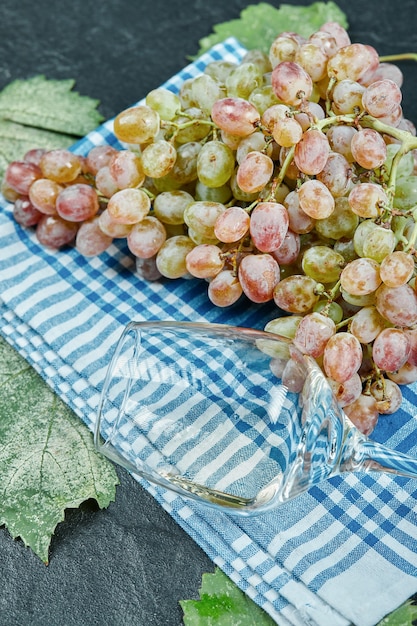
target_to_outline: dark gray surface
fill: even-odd
[[[103,512],[88,503],[77,511],[69,511],[65,522],[59,526],[52,543],[50,564],[47,568],[19,541],[13,541],[5,528],[0,530],[0,626],[181,626],[182,614],[178,600],[196,596],[202,573],[213,570],[213,564],[199,548],[131,477],[120,470],[121,481],[116,502]],[[89,0],[51,3],[44,0],[2,0],[0,7],[0,89],[15,78],[25,78],[42,73],[48,78],[75,78],[78,92],[101,99],[100,110],[106,118],[115,115],[167,79],[188,62],[187,56],[197,54],[199,39],[209,33],[215,23],[235,18],[246,4],[243,0],[197,0],[193,2],[173,0],[93,2]],[[369,2],[350,0],[337,2],[349,17],[351,40],[374,45],[382,55],[417,50],[415,0]],[[408,62],[401,65],[405,75],[404,108],[406,116],[417,122],[417,64]],[[286,4],[307,5],[309,1],[293,2],[286,0]]]

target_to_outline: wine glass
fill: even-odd
[[[130,322],[123,331],[111,360],[103,386],[95,431],[95,445],[99,451],[137,476],[204,504],[243,515],[251,515],[273,509],[327,478],[346,472],[363,471],[381,471],[417,478],[417,460],[384,447],[362,434],[342,412],[321,369],[312,358],[301,354],[288,339],[269,332],[220,324],[162,321]]]

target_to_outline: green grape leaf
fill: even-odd
[[[45,130],[23,125],[0,118],[0,178],[2,178],[9,163],[14,160],[20,160],[28,150],[35,148],[44,148],[48,150],[59,148],[69,148],[77,139],[77,137]]]
[[[412,626],[414,621],[417,619],[417,605],[412,603],[411,601],[407,601],[402,605],[390,614],[384,618],[379,622],[377,626]]]
[[[24,80],[15,80],[7,85],[0,93],[0,117],[4,119],[25,125],[66,134],[82,137],[97,126],[103,118],[97,110],[99,101],[72,91],[75,81],[70,79],[66,80],[48,80],[42,75],[38,75]]]
[[[41,74],[28,79],[15,80],[7,85],[0,93],[0,179],[3,178],[6,167],[12,160],[20,160],[29,149],[36,148],[52,149],[69,147],[77,140],[94,129],[104,119],[97,109],[99,101],[73,91],[75,80],[50,80]]]
[[[76,508],[88,499],[95,499],[101,508],[107,507],[115,498],[115,492],[118,481],[114,466],[95,450],[91,433],[78,417],[59,399],[37,373],[4,339],[0,339],[0,525],[5,525],[14,539],[18,537],[40,557],[44,563],[48,563],[50,541],[58,523],[64,520],[65,508]]]
[[[308,6],[297,6],[282,4],[277,8],[267,3],[262,2],[256,5],[249,5],[241,11],[240,18],[217,24],[213,28],[213,32],[199,41],[200,48],[197,57],[214,45],[229,37],[234,35],[247,49],[260,49],[267,53],[274,38],[281,32],[286,31],[296,32],[301,35],[307,37],[327,21],[336,21],[344,27],[348,27],[346,15],[333,1],[328,2],[315,2]]]
[[[214,573],[203,574],[201,587],[199,591],[200,600],[181,600],[180,604],[184,614],[183,619],[185,626],[271,626],[275,624],[274,620],[233,583],[220,569],[216,568]]]

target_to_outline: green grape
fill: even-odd
[[[213,106],[213,104],[217,101],[225,97],[226,93],[224,87],[216,80],[207,74],[203,74],[192,79],[191,90],[191,97],[196,106],[209,116]]]
[[[315,227],[317,232],[325,238],[337,240],[343,238],[352,238],[359,223],[359,218],[352,210],[346,197],[335,198],[335,207],[333,212],[329,217],[317,220]]]
[[[270,107],[280,102],[273,90],[271,85],[262,85],[262,86],[255,88],[250,94],[248,98],[249,102],[254,105],[261,115]]]
[[[232,192],[229,184],[225,184],[218,187],[209,187],[207,186],[199,180],[197,180],[195,188],[195,200],[218,202],[224,204],[228,202],[232,197]]]
[[[177,128],[174,133],[176,144],[183,144],[194,141],[199,141],[205,138],[211,130],[210,124],[204,123],[208,121],[208,116],[199,107],[191,107],[178,114],[172,121],[180,127],[183,126],[183,128]]]
[[[373,220],[369,219],[360,222],[354,234],[353,239],[354,250],[359,257],[363,257],[366,256],[363,248],[365,242],[371,233],[377,226]]]
[[[260,67],[254,63],[242,63],[238,66],[230,73],[226,80],[226,88],[228,97],[235,97],[248,99],[253,90],[259,87],[263,84],[263,73]]]
[[[344,314],[342,307],[336,302],[330,302],[324,299],[320,299],[313,307],[313,312],[324,313],[336,324],[342,321]]]
[[[159,193],[154,200],[153,204],[154,214],[159,220],[165,224],[176,225],[184,224],[184,212],[187,206],[193,202],[194,200],[193,196],[184,190],[173,190]]]
[[[401,178],[397,181],[394,200],[394,207],[404,211],[411,209],[417,205],[417,176],[413,175],[406,178]]]
[[[184,215],[184,220],[188,227],[202,236],[202,237],[215,239],[214,231],[214,227],[217,217],[226,210],[224,205],[216,202],[201,201],[197,201],[190,204],[185,208]]]
[[[233,62],[224,60],[218,60],[210,63],[204,68],[204,73],[209,75],[215,80],[222,85],[225,85],[226,80],[229,75],[237,66],[237,64]]]
[[[363,243],[363,255],[372,259],[379,263],[382,262],[385,257],[393,252],[396,246],[397,242],[395,235],[392,230],[377,225],[369,234]]]
[[[145,101],[147,106],[148,106],[158,113],[161,120],[168,121],[173,119],[181,107],[180,97],[167,89],[161,87],[150,91],[146,97]]]
[[[202,183],[208,187],[221,187],[228,181],[234,172],[235,162],[235,156],[232,150],[225,144],[217,140],[213,140],[204,144],[199,152],[197,160],[197,172],[198,178]]]
[[[287,316],[279,317],[268,322],[263,330],[282,336],[292,339],[294,338],[299,324],[303,318],[301,315],[297,315],[293,314]]]
[[[166,240],[156,255],[156,267],[161,274],[167,278],[174,279],[186,276],[188,272],[186,265],[186,256],[195,246],[194,242],[189,237],[180,235],[178,236],[174,236]]]
[[[411,151],[403,155],[400,160],[397,169],[397,179],[400,177],[408,177],[412,175],[414,168],[414,159]],[[386,168],[387,172],[386,178],[388,179],[391,170],[392,162],[394,157],[397,153],[400,148],[400,144],[389,144],[387,147],[387,157],[385,161],[384,166]]]
[[[354,243],[353,239],[341,239],[334,242],[333,249],[344,257],[345,262],[349,262],[357,258],[358,256],[356,252],[354,247]]]
[[[302,268],[305,274],[318,282],[325,283],[332,283],[338,280],[345,262],[342,255],[334,251],[331,247],[320,245],[309,247],[304,253],[302,263]]]

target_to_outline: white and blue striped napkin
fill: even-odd
[[[372,626],[417,591],[417,481],[385,475],[352,474],[327,481],[279,509],[256,518],[238,518],[209,509],[158,488],[146,486],[160,503],[226,573],[282,626]],[[109,356],[127,321],[168,319],[217,322],[261,328],[278,313],[272,304],[263,306],[240,303],[226,310],[216,308],[207,300],[205,280],[182,280],[145,283],[135,275],[134,264],[123,241],[118,241],[98,258],[84,258],[71,248],[56,253],[41,247],[30,230],[23,229],[13,221],[11,205],[2,200],[0,208],[0,293],[1,333],[34,367],[61,398],[92,428]],[[416,385],[405,389],[403,407],[396,415],[382,417],[373,436],[377,440],[406,453],[417,455]],[[213,48],[166,83],[166,87],[176,92],[184,79],[199,74],[208,62],[220,59],[239,60],[245,51],[235,39],[229,39]],[[105,143],[116,144],[110,120],[73,147],[77,153],[86,154],[92,146]]]

